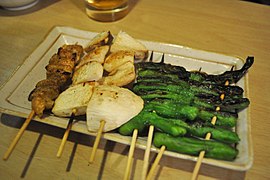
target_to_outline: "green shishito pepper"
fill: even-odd
[[[183,127],[178,125],[173,121],[167,120],[163,118],[160,117],[154,113],[142,111],[136,116],[126,123],[119,128],[118,131],[121,135],[131,135],[136,128],[139,132],[140,133],[149,125],[154,125],[155,128],[161,131],[169,133],[174,136],[183,136],[187,132],[186,128]]]
[[[215,127],[203,126],[198,124],[189,124],[185,122],[178,119],[165,118],[158,115],[154,112],[150,112],[146,111],[143,110],[141,113],[120,127],[118,130],[121,135],[131,135],[135,129],[138,129],[139,133],[140,133],[150,125],[153,125],[156,129],[157,130],[171,135],[176,137],[185,135],[187,133],[193,136],[204,138],[208,131],[212,133],[212,138],[218,141],[226,143],[238,143],[240,139],[236,133],[229,130],[224,129]]]
[[[197,118],[205,122],[209,122],[209,124],[214,116],[218,117],[217,118],[217,121],[215,125],[218,126],[231,127],[235,127],[237,122],[238,115],[233,113],[223,112],[219,112],[211,111],[201,110],[198,114]]]
[[[151,101],[150,102],[145,104],[144,110],[147,111],[155,111],[158,115],[169,118],[185,119],[193,121],[197,116],[198,118],[199,109],[196,107],[188,105],[182,104],[167,100],[156,100],[158,99]]]
[[[120,135],[131,135],[134,129],[138,129],[139,133],[144,131],[149,125],[155,126],[156,133],[154,139],[154,145],[158,147],[165,145],[168,150],[184,153],[197,156],[202,151],[206,151],[206,157],[227,160],[232,160],[236,158],[238,151],[227,144],[238,143],[240,139],[236,133],[231,131],[230,128],[236,126],[237,112],[247,107],[250,103],[248,99],[243,97],[243,88],[236,86],[225,86],[225,82],[235,83],[242,78],[253,63],[254,57],[248,57],[245,64],[241,69],[234,71],[227,71],[218,75],[210,75],[200,72],[190,72],[185,69],[186,68],[163,63],[145,62],[136,64],[136,73],[137,75],[136,82],[133,87],[133,91],[144,99],[145,103],[145,107],[141,113],[119,128]],[[205,141],[193,137],[204,137],[210,131],[213,140]],[[217,118],[216,126],[210,124],[211,120],[215,115]],[[220,98],[220,94],[225,94],[225,98]],[[216,107],[220,107],[220,111],[216,113]]]
[[[234,127],[236,125],[237,119],[237,113],[221,112],[211,111],[201,110],[197,107],[180,103],[175,101],[167,100],[155,99],[145,104],[144,111],[155,111],[158,115],[166,118],[170,118],[177,119],[193,121],[198,119],[202,121],[210,123],[213,117],[217,116],[218,120],[216,124],[218,126],[230,127]]]
[[[224,111],[230,112],[239,111],[249,106],[249,100],[246,98],[238,98],[234,99],[232,98],[228,98],[222,101],[219,98],[219,96],[212,96],[208,94],[199,94],[195,95],[192,91],[187,90],[183,90],[178,92],[169,91],[162,88],[159,89],[159,87],[155,87],[150,91],[133,91],[137,94],[143,99],[147,102],[149,102],[155,99],[171,100],[179,103],[184,104],[190,105],[203,109],[215,110],[217,106],[221,108]]]
[[[225,143],[231,144],[236,143],[238,143],[240,140],[239,136],[235,132],[225,129],[213,126],[214,127],[209,127],[205,126],[203,127],[199,127],[195,125],[192,125],[188,127],[188,132],[193,136],[197,137],[201,137],[201,138],[205,137],[207,133],[211,133],[211,138],[218,141]]]
[[[245,63],[241,69],[232,71],[225,71],[224,73],[216,75],[207,74],[202,72],[191,72],[187,71],[184,67],[171,65],[172,64],[167,64],[163,62],[163,61],[159,63],[149,62],[145,63],[145,62],[138,63],[136,64],[138,77],[139,76],[145,77],[154,76],[163,76],[163,75],[167,76],[169,75],[176,79],[189,80],[197,81],[202,83],[206,83],[224,85],[227,80],[230,84],[235,83],[236,83],[246,74],[248,70],[252,65],[254,61],[254,57],[248,56]]]
[[[144,117],[145,115],[144,111],[141,111],[138,115],[133,118],[126,123],[124,124],[120,127],[119,126],[118,132],[122,135],[123,135],[127,136],[132,134],[135,129],[137,129],[139,133],[142,133],[144,130],[148,125],[148,119],[147,119]]]
[[[192,136],[204,138],[209,131],[212,135],[212,139],[222,142],[231,144],[233,143],[237,143],[241,140],[240,139],[236,133],[226,129],[220,128],[213,126],[204,126],[201,124],[197,123],[193,124],[189,124],[181,120],[177,119],[166,118],[159,116],[155,113],[146,112],[147,115],[143,117],[148,118],[149,124],[153,125],[158,129],[163,132],[171,135],[176,137],[177,136],[182,136],[186,134],[186,132],[190,134]],[[180,128],[183,128],[187,131],[184,131]]]
[[[158,148],[162,146],[162,145],[166,146],[166,149],[172,151],[180,153],[198,156],[201,151],[205,151],[205,157],[213,158],[215,159],[226,160],[231,161],[235,159],[238,154],[238,150],[226,144],[220,143],[215,141],[207,140],[201,140],[193,138],[185,137],[174,137],[170,135],[163,133],[157,132],[154,134],[154,138],[153,142],[154,146],[158,147]]]
[[[149,124],[153,125],[155,128],[163,132],[166,132],[172,135],[173,136],[181,136],[185,135],[187,131],[185,127],[181,126],[179,126],[179,121],[173,121],[169,119],[163,118],[157,115],[156,113],[152,112],[148,112],[147,114],[146,112],[145,119],[146,117],[149,121]]]

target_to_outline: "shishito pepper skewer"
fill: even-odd
[[[162,145],[158,154],[148,174],[146,179],[149,180],[151,179],[154,173],[154,171],[159,162],[162,157],[164,152],[165,152],[166,146],[164,145]],[[192,179],[193,180],[197,178],[199,169],[202,162],[202,160],[205,154],[205,151],[201,151],[199,155],[199,157],[193,172]],[[217,118],[217,116],[214,116],[211,121],[212,124],[215,125]],[[209,131],[204,139],[209,140],[211,138],[211,134]],[[221,94],[220,99],[223,100],[225,96],[225,94]],[[225,86],[227,86],[229,85],[229,81],[228,80],[225,82]],[[220,107],[218,107],[217,106],[216,111],[219,111],[220,109]],[[233,66],[231,69],[232,72],[233,68]]]
[[[203,159],[205,155],[205,151],[201,151],[198,157],[198,159],[194,168],[191,179],[193,180],[197,179],[201,164]],[[215,125],[217,120],[217,118],[218,117],[214,116],[211,121],[211,124]],[[208,132],[206,135],[205,140],[210,140],[211,136],[211,133]],[[223,100],[225,96],[225,94],[221,94],[220,99]],[[226,81],[225,84],[225,86],[228,86],[229,85],[229,81]],[[220,107],[218,107],[217,106],[216,111],[220,111]]]
[[[164,145],[162,145],[156,158],[153,163],[153,164],[150,169],[148,175],[147,173],[144,177],[144,179],[149,180],[151,179],[158,164],[162,157],[164,152],[165,152],[166,148],[166,146]],[[164,54],[163,57],[164,58]],[[164,59],[163,60],[164,63]]]
[[[125,180],[129,179],[132,160],[135,149],[135,146],[138,134],[138,129],[134,129],[132,135],[132,140],[131,142],[128,156],[128,160],[124,175],[124,180]],[[154,130],[154,126],[152,126],[150,132],[149,130],[148,138],[150,143],[146,143],[150,145],[147,146],[144,157],[144,162],[142,175],[142,179],[145,179],[146,177],[148,166],[149,155],[150,153],[151,144],[152,139]],[[149,61],[153,61],[153,52],[152,50],[150,57],[149,56]],[[163,53],[162,60],[163,62],[164,60],[164,55]],[[150,128],[148,129],[150,130]]]
[[[164,152],[165,152],[166,146],[164,145],[162,145],[156,158],[148,174],[146,179],[149,180],[151,179],[158,164],[162,157]],[[205,151],[201,151],[199,155],[199,157],[196,165],[194,169],[192,179],[196,179],[203,157],[204,159]],[[210,140],[211,137],[211,133],[208,132],[205,138],[205,140]],[[215,125],[217,118],[217,116],[214,116],[211,121],[212,124]],[[223,95],[225,94],[221,94],[220,99],[223,100],[225,96]],[[218,107],[217,106],[216,111],[218,111],[221,109]],[[226,81],[226,85],[230,84],[228,83],[230,82]]]
[[[165,150],[165,145],[164,147],[162,146],[158,155],[154,163],[149,172],[151,176],[147,175],[147,174],[149,159],[150,152],[152,140],[153,137],[154,127],[153,125],[150,125],[149,130],[151,134],[151,135],[150,139],[148,136],[146,151],[145,150],[144,163],[142,177],[143,180],[146,179],[152,178],[151,177],[152,175],[155,169],[155,168],[158,164],[158,163],[162,157],[163,154]],[[164,53],[162,56],[161,63],[164,63]]]
[[[142,178],[143,180],[146,179],[147,175],[148,167],[149,163],[149,159],[151,147],[152,140],[153,138],[154,126],[152,125],[149,126],[149,131],[148,135],[147,144],[144,156],[144,161],[142,174]],[[163,52],[162,57],[160,63],[164,63],[165,57],[164,59],[164,54]],[[150,62],[151,61],[153,60],[153,54],[151,54]]]
[[[128,180],[130,176],[131,165],[133,158],[133,156],[135,148],[137,138],[138,134],[138,129],[135,129],[133,132],[132,136],[132,140],[131,140],[129,152],[128,156],[128,160],[127,165],[125,170],[124,179],[124,180]]]
[[[233,71],[231,74],[229,71],[217,76],[217,78],[212,75],[209,75],[209,77],[202,77],[207,79],[205,80],[213,79],[215,83],[218,79],[219,81],[217,82],[226,82],[227,81],[222,81],[222,77],[224,80],[226,75],[226,79],[232,83],[236,83],[247,71],[252,64],[254,59],[253,57],[248,57],[245,64],[241,69],[242,70]],[[126,126],[124,127],[123,125],[123,129],[122,127],[119,132],[123,134],[124,135],[128,135],[129,133],[132,128]],[[149,67],[147,64],[147,69],[151,71],[152,70],[160,72],[160,67],[159,67],[152,63],[152,65],[150,62]],[[145,75],[149,75],[149,77],[147,77],[150,83],[151,82],[158,82],[154,80],[155,81],[149,80],[155,76],[151,76],[151,72],[150,75],[146,73],[139,78],[143,78],[139,80],[143,80],[144,76]],[[139,71],[143,70],[144,68],[144,66],[143,65],[139,65]],[[225,95],[224,97],[225,92],[221,92],[223,95],[217,99],[224,99]],[[164,73],[166,74],[168,70],[168,68],[164,67]],[[135,125],[136,127],[139,125],[133,122],[131,124]],[[233,76],[233,78],[227,77],[231,75]],[[216,120],[218,116],[214,115],[216,116],[214,121],[216,121]],[[172,73],[175,73],[173,70]],[[226,105],[229,103],[225,103]],[[219,106],[218,104],[215,106]],[[157,97],[155,98],[158,98],[158,94]],[[212,131],[208,131],[211,132],[212,134]],[[212,109],[215,110],[215,108]],[[164,150],[166,149],[164,148],[163,148]],[[160,158],[162,156],[161,154]],[[170,70],[169,72],[171,72]],[[171,78],[170,76],[169,78]],[[146,82],[148,82],[147,80]],[[232,108],[234,108],[233,106]],[[177,71],[178,73],[178,70]]]
[[[146,179],[149,163],[149,159],[151,147],[153,136],[154,131],[154,127],[155,126],[151,125],[150,124],[148,132],[148,136],[147,141],[146,148],[144,156],[144,160],[142,172],[142,180]],[[149,61],[153,61],[153,51],[152,51]],[[161,62],[164,62],[164,53],[163,53],[161,58]]]
[[[205,76],[207,77],[202,76],[202,78],[206,78],[206,80],[213,79],[215,83],[216,82],[222,82],[222,79],[228,79],[233,83],[237,82],[245,73],[250,66],[252,65],[254,57],[248,57],[246,62],[244,66],[240,69],[242,70],[233,71],[231,74],[229,71],[217,76],[218,77],[212,76],[214,75],[209,75],[209,77]],[[146,64],[147,68],[149,71],[154,70],[152,71],[158,70],[156,71],[161,72],[160,70],[161,67],[164,72],[165,74],[165,76],[168,71],[173,73],[177,73],[178,76],[179,69],[176,69],[172,67],[172,71],[171,68],[171,67],[164,66],[163,64],[159,64],[156,65],[152,63],[149,63],[149,65]],[[125,126],[119,130],[120,134],[127,135],[132,131],[129,130],[133,129],[127,126]],[[150,82],[157,82],[149,79],[155,77],[150,75],[152,74],[150,73],[144,73],[140,75],[140,78],[144,78],[144,76],[147,76],[149,81]],[[139,71],[144,69],[145,68],[144,64],[138,65]],[[134,123],[137,121],[130,123],[136,126],[134,127],[139,127],[138,124]],[[227,77],[231,75],[233,76],[233,78]],[[168,78],[172,78],[170,75]],[[177,77],[173,76],[177,79],[179,78]],[[147,74],[148,75],[150,76],[148,78]],[[213,111],[215,109],[214,107]],[[142,80],[144,79],[139,79]],[[163,69],[164,67],[164,71]]]
[[[147,172],[149,163],[149,159],[151,147],[153,136],[154,130],[154,126],[152,125],[149,126],[148,134],[147,143],[145,152],[144,157],[144,161],[142,173],[142,178],[143,180],[146,179],[147,175]]]

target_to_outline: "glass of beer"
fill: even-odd
[[[91,18],[98,21],[106,22],[110,22],[118,20],[122,18],[128,13],[129,9],[129,0],[85,0],[86,6],[86,14]]]

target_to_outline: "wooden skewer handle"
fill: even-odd
[[[162,145],[164,146],[161,146],[160,150],[151,168],[147,176],[146,180],[150,180],[152,177],[156,168],[159,163],[159,162],[161,159],[164,152],[166,148],[166,146]]]
[[[202,164],[202,161],[205,155],[205,151],[201,151],[200,153],[194,169],[193,171],[192,178],[190,179],[195,180],[197,179],[201,164]],[[211,124],[215,125],[217,120],[217,118],[218,117],[214,116],[211,121]],[[205,140],[210,140],[211,136],[211,133],[207,133],[206,138],[205,136]],[[220,99],[223,100],[224,100],[225,96],[225,94],[221,94]],[[225,86],[228,86],[229,85],[229,81],[228,80],[225,82]],[[216,111],[220,111],[220,107],[216,107]]]
[[[100,126],[95,140],[91,155],[90,156],[89,163],[93,163],[94,161],[95,156],[96,152],[97,149],[100,141],[104,126],[105,126],[105,120],[101,120],[103,121],[100,121]]]
[[[29,124],[32,118],[34,117],[35,113],[32,109],[32,111],[30,113],[22,126],[16,136],[13,140],[5,154],[4,153],[3,160],[7,160],[15,147],[18,142],[23,134],[25,130]]]
[[[201,164],[202,164],[202,161],[205,155],[205,151],[201,151],[200,153],[194,169],[193,172],[191,179],[192,180],[196,180],[197,179]]]
[[[194,180],[196,180],[197,179],[201,164],[202,164],[202,161],[205,155],[205,151],[201,151],[198,157],[198,159],[195,165],[191,179]],[[208,132],[206,135],[205,140],[210,140],[211,138],[211,133]],[[211,123],[213,124],[215,124],[216,119],[215,117],[217,116],[214,116]],[[214,123],[213,122],[214,120]]]
[[[152,124],[149,128],[148,135],[147,144],[144,156],[144,160],[142,172],[142,180],[145,180],[146,178],[148,168],[149,160],[150,153],[152,141],[154,129],[154,127]]]
[[[131,165],[132,161],[135,148],[136,141],[138,133],[138,129],[135,129],[133,132],[132,140],[131,143],[128,156],[128,160],[125,172],[124,179],[124,180],[128,180],[130,176]]]
[[[69,120],[65,133],[64,134],[60,145],[56,156],[59,158],[60,158],[63,152],[64,147],[66,143],[68,136],[72,127],[73,117]]]

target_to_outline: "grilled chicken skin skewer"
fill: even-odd
[[[53,107],[54,101],[58,96],[61,91],[66,87],[70,80],[72,76],[75,65],[78,63],[83,53],[83,47],[79,45],[64,45],[59,48],[57,53],[52,56],[49,63],[46,67],[47,73],[46,71],[47,78],[38,82],[34,90],[29,94],[28,100],[32,102],[32,108],[36,115],[40,117],[42,116],[45,109],[50,109]]]

